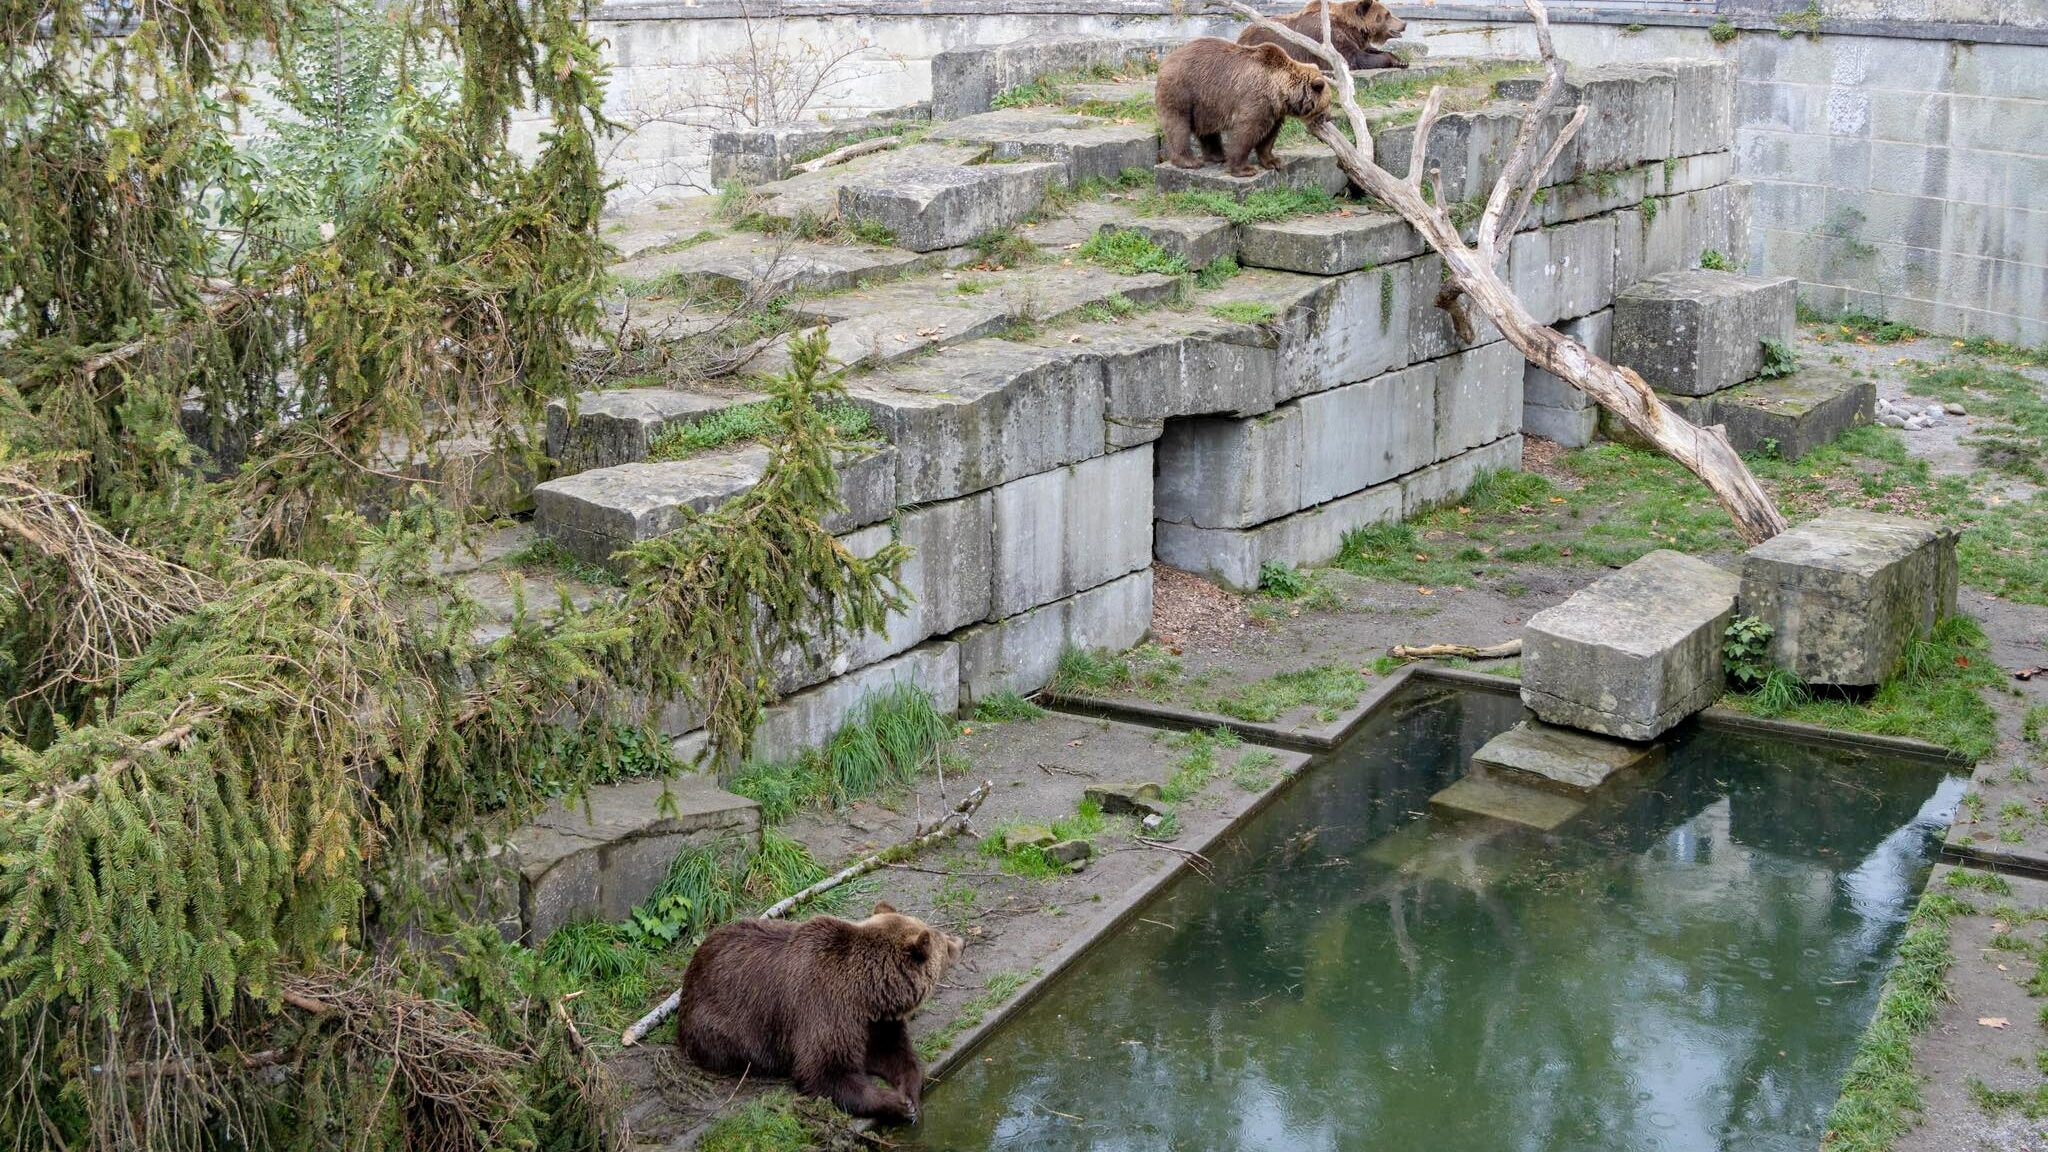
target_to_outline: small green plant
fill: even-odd
[[[1062,652],[1051,685],[1053,691],[1060,694],[1127,691],[1156,691],[1179,679],[1181,675],[1180,659],[1160,646],[1147,644],[1120,654],[1069,647]]]
[[[1111,322],[1125,320],[1141,311],[1141,306],[1118,292],[1113,292],[1102,300],[1089,305],[1083,310],[1083,314],[1087,319],[1097,322]]]
[[[1842,1094],[1826,1121],[1830,1152],[1883,1152],[1912,1127],[1922,1106],[1919,1081],[1913,1066],[1913,1038],[1932,1023],[1947,992],[1946,972],[1952,963],[1950,918],[1973,913],[1971,906],[1948,893],[1926,892],[1909,920],[1898,954],[1900,959],[1886,979],[1875,1017],[1865,1032],[1844,1083]]]
[[[1817,0],[1810,0],[1805,8],[1797,12],[1781,14],[1775,17],[1781,38],[1788,39],[1802,33],[1813,39],[1818,39],[1822,27],[1823,13]]]
[[[1241,202],[1229,193],[1194,191],[1176,193],[1166,199],[1166,207],[1181,213],[1219,216],[1239,225],[1271,222],[1306,215],[1324,214],[1336,210],[1336,200],[1320,188],[1273,188],[1251,192]]]
[[[1253,682],[1230,694],[1196,701],[1204,710],[1254,723],[1268,723],[1301,707],[1311,708],[1316,719],[1324,724],[1336,720],[1343,711],[1356,705],[1366,686],[1365,678],[1357,669],[1343,665],[1321,665],[1279,674]]]
[[[1035,262],[1039,257],[1039,251],[1035,245],[1012,229],[1004,228],[979,237],[971,243],[981,258],[981,263],[992,270],[1025,266]]]
[[[1244,791],[1260,791],[1272,782],[1274,769],[1278,763],[1278,757],[1275,753],[1264,750],[1254,750],[1241,755],[1231,772],[1233,782]]]
[[[1723,652],[1727,678],[1740,690],[1750,691],[1763,684],[1773,667],[1769,654],[1769,646],[1774,633],[1773,627],[1756,616],[1744,615],[1733,620],[1724,633]]]
[[[1709,248],[1702,251],[1699,258],[1699,267],[1706,270],[1727,271],[1735,271],[1734,264],[1728,257],[1716,249]]]
[[[955,291],[962,295],[980,295],[988,289],[984,281],[974,278],[967,278],[959,281],[955,286]]]
[[[1259,573],[1258,590],[1266,595],[1289,599],[1299,597],[1308,591],[1310,583],[1309,578],[1292,565],[1282,561],[1270,560],[1262,563]]]
[[[917,1048],[920,1057],[928,1061],[943,1053],[966,1031],[980,1025],[988,1013],[999,1007],[1039,973],[1034,969],[1029,972],[1004,972],[992,974],[985,983],[983,993],[963,1005],[961,1013],[943,1027],[918,1041]]]
[[[1633,36],[1641,33],[1646,30],[1647,25],[1640,23],[1631,23],[1623,27],[1623,35]]]
[[[779,1086],[720,1116],[707,1128],[694,1146],[702,1152],[813,1152],[859,1145],[851,1140],[841,1142],[835,1135],[845,1127],[845,1117],[828,1100],[800,1095]]]
[[[741,443],[765,441],[773,437],[780,426],[776,401],[770,400],[727,407],[691,423],[673,426],[656,435],[649,446],[649,461],[681,460],[698,453]],[[877,435],[870,414],[849,402],[839,401],[824,406],[819,412],[841,440],[851,443],[872,440]]]
[[[956,724],[937,710],[929,694],[917,686],[900,683],[865,698],[828,744],[825,752],[831,796],[835,803],[846,804],[884,789],[908,782],[935,761],[940,748],[956,734]]]
[[[1765,379],[1781,378],[1793,374],[1798,366],[1796,351],[1787,343],[1766,338],[1762,342],[1762,356],[1758,377]]]
[[[2022,739],[2028,743],[2038,745],[2044,743],[2044,731],[2048,731],[2048,705],[2035,704],[2028,707],[2023,716],[2021,731]]]
[[[1735,39],[1738,33],[1736,26],[1726,17],[1722,16],[1708,29],[1711,39],[1717,44],[1725,44]]]
[[[553,537],[537,536],[531,543],[505,556],[502,563],[508,567],[529,571],[540,570],[555,572],[586,584],[613,587],[623,586],[624,580],[613,570],[587,561],[575,555]]]
[[[1887,344],[1916,339],[1924,335],[1918,329],[1908,324],[1857,311],[1849,311],[1835,319],[1841,334],[1872,343]]]
[[[1045,709],[1015,692],[1007,689],[983,697],[977,702],[973,716],[976,721],[984,723],[998,723],[1018,721],[1032,721],[1048,715]]]
[[[862,243],[879,246],[892,246],[896,239],[894,231],[874,220],[855,220],[849,228],[848,233],[851,238]]]
[[[1647,196],[1640,204],[1640,209],[1646,226],[1654,224],[1661,210],[1661,202],[1657,197]]]
[[[1190,271],[1184,258],[1166,251],[1144,234],[1130,229],[1095,232],[1077,253],[1081,258],[1124,275],[1149,273],[1179,276]]]
[[[1219,256],[1193,274],[1196,286],[1202,289],[1212,289],[1218,287],[1239,274],[1241,270],[1236,260],[1229,256]]]
[[[1211,730],[1184,732],[1172,738],[1168,745],[1182,753],[1171,775],[1162,787],[1163,798],[1172,804],[1184,801],[1200,793],[1208,784],[1219,768],[1218,757],[1220,752],[1238,747],[1241,742],[1238,736],[1228,728],[1219,726]]]
[[[1269,323],[1278,316],[1274,305],[1256,301],[1232,301],[1210,306],[1211,314],[1223,319],[1237,323],[1256,325]]]

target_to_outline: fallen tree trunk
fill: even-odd
[[[1419,646],[1397,645],[1390,651],[1396,659],[1410,660],[1443,658],[1494,659],[1519,655],[1522,650],[1522,640],[1517,639],[1486,647],[1453,644],[1438,644]]]
[[[1741,536],[1752,546],[1786,529],[1786,521],[1719,427],[1697,427],[1664,404],[1634,371],[1612,364],[1551,327],[1537,322],[1515,295],[1499,270],[1508,245],[1547,173],[1584,120],[1587,110],[1581,105],[1539,158],[1536,145],[1563,89],[1564,63],[1555,56],[1543,0],[1524,0],[1533,20],[1546,77],[1525,114],[1501,176],[1490,194],[1472,245],[1467,245],[1433,185],[1425,192],[1427,142],[1442,105],[1442,88],[1433,88],[1415,127],[1407,176],[1396,177],[1376,162],[1370,128],[1356,96],[1351,72],[1331,43],[1330,5],[1323,5],[1323,40],[1319,43],[1235,0],[1213,2],[1314,53],[1330,65],[1339,103],[1353,132],[1349,139],[1331,117],[1309,126],[1313,134],[1331,148],[1347,177],[1406,219],[1442,258],[1448,275],[1437,305],[1451,312],[1462,336],[1469,331],[1469,320],[1460,313],[1468,299],[1528,361],[1569,383],[1618,417],[1630,430],[1695,473],[1731,515]]]
[[[761,919],[779,919],[804,903],[830,890],[891,863],[906,859],[968,828],[971,818],[992,791],[993,781],[986,782],[966,796],[933,827],[883,851],[867,856],[837,873],[778,902],[761,913]],[[632,1046],[678,1009],[681,992],[679,987],[647,1014],[632,1024],[621,1035],[620,1046]]]

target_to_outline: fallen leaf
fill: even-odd
[[[1977,1021],[1980,1026],[1997,1029],[2003,1029],[2009,1026],[2009,1019],[2001,1017],[1982,1017]]]
[[[1971,665],[1967,656],[1959,656],[1955,658],[1955,665],[1960,668],[1967,668]]]
[[[1420,595],[1425,596],[1430,596],[1434,595],[1434,590],[1426,587],[1418,587],[1417,590]]]

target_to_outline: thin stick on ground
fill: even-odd
[[[1500,270],[1507,248],[1538,188],[1586,117],[1584,105],[1560,125],[1552,117],[1564,85],[1564,63],[1555,54],[1543,0],[1527,0],[1546,76],[1538,94],[1525,111],[1513,145],[1476,228],[1474,243],[1467,246],[1441,195],[1424,197],[1426,131],[1418,124],[1407,177],[1397,177],[1376,162],[1370,126],[1356,96],[1352,74],[1330,41],[1328,4],[1324,6],[1324,40],[1318,42],[1236,0],[1211,0],[1212,6],[1235,13],[1292,44],[1308,49],[1330,67],[1338,104],[1353,133],[1348,138],[1331,117],[1309,125],[1311,133],[1331,148],[1347,177],[1407,220],[1443,259],[1447,280],[1437,302],[1466,332],[1463,304],[1468,298],[1527,360],[1586,393],[1636,434],[1696,474],[1729,513],[1743,539],[1754,545],[1785,530],[1787,522],[1719,427],[1698,428],[1662,402],[1637,373],[1609,362],[1547,325],[1538,323],[1511,289]],[[1433,90],[1428,109],[1440,107],[1440,97]],[[1552,136],[1539,156],[1538,141],[1548,133]]]
[[[1444,658],[1495,659],[1521,655],[1523,642],[1520,638],[1494,645],[1483,647],[1447,643],[1417,646],[1397,645],[1392,650],[1392,654],[1396,659],[1411,660]]]
[[[901,136],[886,136],[857,142],[834,150],[812,160],[793,166],[793,174],[808,174],[849,161],[860,156],[894,148],[901,144]]]
[[[905,860],[969,828],[971,818],[992,791],[993,781],[987,781],[966,796],[933,827],[883,851],[867,856],[837,873],[778,902],[761,913],[761,919],[779,919],[803,904],[839,886],[891,864]],[[633,1046],[679,1007],[681,992],[679,987],[651,1011],[628,1027],[621,1035],[620,1046]]]

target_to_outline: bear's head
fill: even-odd
[[[855,925],[867,936],[885,943],[898,954],[917,988],[920,1000],[927,996],[962,953],[964,942],[960,937],[933,928],[918,918],[900,913],[887,902],[878,902],[871,915]]]
[[[1344,0],[1331,7],[1331,20],[1333,28],[1344,27],[1370,45],[1377,46],[1398,35],[1405,29],[1405,22],[1391,12],[1390,8],[1377,0]],[[1310,3],[1302,14],[1314,16],[1319,27],[1321,8],[1320,3]]]
[[[1293,60],[1280,45],[1271,42],[1259,45],[1257,51],[1261,64],[1273,75],[1283,111],[1311,123],[1327,115],[1331,102],[1330,84],[1319,68],[1314,65]]]

